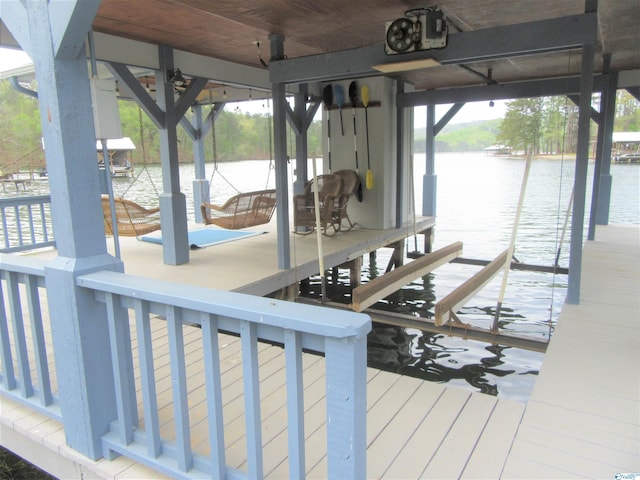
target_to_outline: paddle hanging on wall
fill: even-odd
[[[334,93],[337,106],[338,106],[340,115],[341,131],[342,136],[344,136],[344,128],[342,112],[342,108],[345,100],[343,87],[338,84],[334,86]]]
[[[352,81],[349,86],[349,90],[348,90],[350,102],[352,106],[353,110],[352,118],[353,118],[354,147],[355,156],[356,172],[358,176],[358,187],[356,193],[356,197],[361,203],[363,199],[362,183],[359,177],[359,165],[357,143],[356,115],[356,111],[358,96],[356,81]]]
[[[323,102],[327,111],[327,142],[328,164],[328,173],[332,173],[331,148],[331,138],[330,115],[330,108],[333,102],[333,89],[330,84],[323,87]]]
[[[368,115],[368,108],[370,97],[370,89],[367,85],[363,86],[361,91],[362,97],[362,101],[365,108],[365,119],[366,133],[367,155],[367,163],[368,167],[366,175],[366,188],[369,190],[374,187],[374,180],[373,173],[371,169],[370,161],[369,140]]]

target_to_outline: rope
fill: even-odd
[[[273,132],[272,130],[271,109],[269,106],[269,101],[267,98],[267,116],[268,120],[267,124],[268,132],[269,157],[269,165],[266,183],[265,184],[265,189],[268,189],[269,183],[271,173],[275,168],[273,157],[273,143],[272,136]]]
[[[559,259],[561,247],[564,240],[564,236],[567,226],[569,214],[572,207],[574,192],[572,191],[567,209],[561,238],[559,241],[560,206],[562,194],[562,181],[564,173],[564,163],[565,147],[568,119],[568,97],[565,95],[565,103],[563,125],[563,130],[561,156],[561,168],[559,178],[559,187],[556,218],[556,231],[555,246],[557,251],[554,266],[559,267]],[[555,291],[557,271],[554,267],[552,278],[551,296],[549,312],[548,327],[548,334],[550,339],[552,333],[554,304],[555,300]],[[571,56],[569,56],[567,70],[570,71],[570,66]]]
[[[143,161],[143,167],[134,178],[133,180],[121,195],[121,198],[125,198],[125,197],[128,192],[138,180],[142,173],[146,172],[149,180],[157,197],[159,194],[155,184],[148,170],[147,165],[147,159],[145,139],[145,132],[143,123],[142,110],[140,105],[138,109],[139,131],[140,145],[141,145]]]
[[[216,128],[215,111],[215,104],[212,103],[212,111],[211,115],[212,127],[212,141],[213,159],[214,167],[210,177],[209,184],[211,190],[213,183],[214,175],[217,173],[229,186],[239,194],[240,192],[219,170],[218,162],[217,147]],[[210,96],[211,98],[211,91]]]

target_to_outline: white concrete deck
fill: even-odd
[[[640,473],[640,228],[636,226],[598,226],[595,241],[586,243],[583,260],[580,305],[565,305],[550,344],[504,471],[504,478],[614,478],[617,473]]]
[[[125,264],[125,273],[193,285],[252,294],[262,296],[319,273],[316,233],[305,235],[290,234],[291,269],[287,271],[278,270],[276,225],[274,219],[268,224],[245,229],[249,231],[263,231],[267,233],[205,248],[191,250],[189,263],[176,266],[163,264],[162,245],[140,241],[133,237],[120,237],[121,256]],[[400,229],[374,230],[359,227],[330,236],[322,236],[325,269],[329,269],[364,255],[369,252],[402,240],[414,234],[414,224],[408,223]],[[435,217],[417,217],[415,228],[419,232],[435,225]],[[113,238],[107,236],[107,245],[110,253],[114,255]],[[56,254],[53,250],[37,253],[41,257],[52,257]],[[204,226],[195,224],[190,229],[198,229]]]
[[[565,305],[531,399],[527,405],[370,369],[367,384],[368,406],[368,478],[614,478],[616,473],[640,472],[640,299],[640,228],[636,227],[599,227],[596,242],[586,242],[580,305]],[[66,447],[60,424],[3,398],[0,403],[0,437],[2,444],[61,478],[99,477],[106,478],[160,478],[158,474],[123,458],[93,462]],[[271,478],[287,478],[286,451],[276,441],[284,436],[284,359],[279,347],[263,346],[260,356],[265,473]],[[307,469],[309,478],[327,478],[326,464],[320,453],[324,450],[325,417],[323,413],[324,379],[324,359],[305,355],[305,370],[312,380],[305,381],[305,392]],[[220,352],[224,366],[225,437],[238,439],[228,451],[228,463],[243,468],[241,395],[237,392],[240,355],[235,338],[229,338]],[[199,329],[189,328],[187,354],[194,359],[200,355]],[[191,411],[194,434],[202,419],[197,403]],[[189,370],[189,384],[197,387],[202,372]],[[194,436],[194,450],[204,453],[206,449]],[[158,364],[158,380],[167,375]],[[164,428],[172,428],[168,417]],[[163,335],[159,327],[154,334]]]

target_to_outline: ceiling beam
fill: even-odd
[[[432,104],[443,104],[498,100],[506,100],[510,99],[575,94],[580,92],[580,77],[567,77],[554,79],[544,79],[506,84],[486,85],[411,92],[397,95],[396,99],[398,107],[411,107]],[[594,75],[594,91],[602,91],[606,86],[608,75]]]
[[[386,55],[383,44],[375,45],[349,50],[289,59],[271,60],[269,67],[270,78],[273,83],[296,83],[332,80],[380,75],[379,71],[373,69],[373,65],[431,58],[443,65],[449,65],[475,62],[576,49],[593,38],[597,27],[597,13],[588,13],[553,19],[450,34],[448,38],[448,45],[442,49],[432,49],[396,55]]]
[[[174,50],[174,63],[181,71],[185,75],[192,77],[200,77],[213,80],[229,86],[248,87],[258,90],[270,91],[271,85],[267,69],[248,66],[178,50]],[[95,32],[94,37],[96,55],[97,61],[111,62],[154,70],[159,70],[158,49],[156,45]]]

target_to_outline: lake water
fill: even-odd
[[[424,332],[414,328],[404,328],[375,324],[369,339],[369,362],[371,366],[526,402],[544,357],[540,353]],[[508,247],[525,165],[524,159],[486,156],[482,153],[446,153],[436,155],[437,193],[437,224],[434,248],[439,248],[456,241],[463,241],[464,257],[491,260]],[[554,263],[573,184],[575,158],[532,161],[517,237],[515,255],[520,262],[550,266]],[[511,270],[500,316],[502,332],[545,339],[551,334],[565,298],[567,276]],[[435,272],[413,282],[401,291],[378,303],[373,307],[429,318],[433,317],[433,305],[476,272],[479,267],[449,263]],[[221,164],[212,179],[212,201],[220,204],[236,192],[275,187],[274,173],[267,161],[245,161]],[[613,181],[610,217],[611,224],[640,224],[640,164],[611,164]],[[137,181],[126,178],[113,178],[114,193],[147,206],[157,206],[157,192],[162,190],[160,167],[155,165],[136,171]],[[463,322],[488,328],[493,321],[502,275],[498,275],[465,305],[458,315]],[[374,266],[365,255],[363,269],[364,280],[384,273],[391,249],[382,249]],[[189,218],[193,218],[192,192],[193,166],[184,164],[180,169],[182,191],[187,195]],[[424,155],[415,155],[415,172],[416,211],[420,212],[422,181],[425,165]],[[348,302],[348,274],[344,271],[337,287],[329,292],[332,300]],[[47,182],[34,182],[26,194],[32,195],[49,192]],[[568,266],[569,229],[560,253],[560,266]],[[589,164],[587,210],[590,204],[593,164]],[[310,295],[318,295],[318,279],[312,282]],[[213,166],[207,164],[207,178],[211,178]],[[414,239],[410,236],[408,250],[414,250]],[[589,216],[588,209],[585,224],[585,239]],[[14,195],[8,187],[3,196]]]

